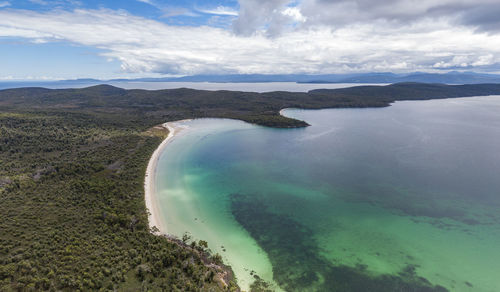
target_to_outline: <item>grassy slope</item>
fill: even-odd
[[[441,98],[494,94],[500,94],[500,85],[477,85],[455,86],[420,84],[399,84],[390,86],[366,86],[347,89],[317,90],[306,93],[272,92],[263,94],[225,91],[204,91],[185,89],[152,91],[138,90],[125,90],[109,86],[99,86],[82,89],[52,90],[38,88],[18,89],[0,91],[0,229],[0,290],[67,290],[104,289],[135,290],[139,289],[196,290],[222,289],[213,276],[218,269],[206,267],[197,251],[149,233],[143,197],[144,172],[148,159],[162,139],[147,129],[166,121],[197,117],[217,117],[234,118],[272,127],[296,127],[307,126],[305,122],[283,117],[278,114],[279,110],[286,107],[315,108],[338,107],[363,107],[386,106],[395,100]]]

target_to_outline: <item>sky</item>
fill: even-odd
[[[100,79],[175,76],[203,74],[314,74],[388,72],[396,73],[465,71],[500,73],[500,0],[235,0],[205,1],[125,0],[96,1],[70,0],[0,0],[0,80],[34,79],[43,80],[85,78],[96,78]]]

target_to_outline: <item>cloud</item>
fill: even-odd
[[[239,16],[233,23],[233,29],[235,33],[248,36],[259,31],[265,30],[270,35],[276,35],[282,31],[282,30],[287,24],[288,17],[282,13],[287,7],[289,0],[239,0],[240,7]]]
[[[307,17],[303,16],[299,8],[295,7],[288,7],[281,12],[284,15],[291,17],[294,21],[299,22],[305,22],[307,21]]]
[[[164,5],[161,4],[154,0],[135,0],[138,2],[144,3],[154,7],[160,10],[163,10],[164,6]]]
[[[496,3],[494,4],[479,6],[472,7],[467,13],[463,13],[460,18],[460,22],[467,25],[471,26],[476,27],[478,31],[483,31],[487,32],[496,33],[500,32],[500,3]]]
[[[286,1],[270,1],[268,8],[272,8],[283,17],[285,26],[279,33],[269,37],[270,26],[262,28],[259,23],[252,23],[250,16],[256,12],[240,8],[239,24],[260,28],[247,34],[236,34],[229,30],[207,26],[175,26],[133,15],[121,10],[100,9],[96,10],[77,9],[73,11],[60,10],[45,12],[9,9],[0,11],[0,37],[20,37],[36,42],[64,41],[100,49],[102,57],[120,61],[123,72],[138,73],[186,74],[235,73],[266,73],[270,74],[303,73],[331,73],[387,71],[398,72],[440,70],[451,68],[491,68],[500,62],[500,38],[495,35],[478,31],[474,26],[457,25],[444,18],[415,20],[411,25],[388,25],[388,20],[369,23],[357,23],[334,26],[323,23],[305,25],[311,17],[298,6],[289,6]],[[304,23],[299,27],[289,27],[290,21]],[[263,17],[277,17],[272,11]],[[284,23],[274,20],[277,27]],[[298,11],[305,21],[300,21]],[[290,15],[282,15],[288,9]]]
[[[418,1],[410,0],[381,0],[377,1],[365,0],[303,0],[299,6],[303,15],[307,17],[307,25],[327,25],[335,27],[350,25],[354,23],[372,23],[376,22],[394,26],[410,26],[421,21],[438,21],[445,19],[451,23],[470,26],[476,29],[488,31],[494,30],[496,31],[500,30],[500,20],[498,16],[500,12],[500,2],[497,0],[422,0]]]
[[[219,15],[228,16],[238,16],[238,11],[235,10],[229,7],[221,6],[217,6],[216,8],[210,9],[198,9],[198,11],[207,14]]]
[[[0,1],[0,8],[6,7],[11,5],[10,2],[6,1]]]
[[[496,0],[379,0],[303,0],[299,1],[293,0],[240,0],[240,16],[234,23],[234,31],[239,34],[248,35],[263,30],[271,31],[270,35],[275,35],[287,30],[290,26],[305,29],[319,25],[337,28],[358,24],[372,24],[392,26],[404,26],[409,27],[422,21],[440,21],[445,18],[449,23],[469,26],[479,31],[500,32],[500,2]]]
[[[185,7],[175,6],[164,4],[160,2],[153,0],[136,0],[136,1],[144,3],[150,5],[163,12],[162,17],[165,18],[180,16],[198,17],[199,15],[191,10]]]
[[[196,13],[195,13],[189,9],[182,7],[167,7],[165,6],[160,9],[163,13],[162,17],[165,18],[180,16],[197,17],[200,15]]]

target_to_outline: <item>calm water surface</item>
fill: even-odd
[[[190,128],[170,144],[161,156],[157,175],[158,201],[169,232],[180,237],[187,231],[195,238],[207,240],[212,251],[220,253],[233,268],[242,287],[248,288],[255,274],[272,284],[275,289],[297,291],[499,291],[500,283],[500,157],[500,96],[426,101],[397,102],[389,108],[366,109],[286,110],[285,115],[306,121],[313,126],[303,129],[270,129],[232,120],[206,119],[187,122]]]

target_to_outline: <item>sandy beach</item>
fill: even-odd
[[[159,234],[167,234],[166,226],[161,219],[159,210],[156,202],[155,191],[155,184],[156,171],[159,158],[165,147],[183,130],[189,128],[183,123],[191,120],[181,120],[179,121],[175,121],[162,124],[164,128],[168,129],[169,132],[167,137],[154,152],[150,159],[146,170],[144,188],[145,186],[145,201],[146,207],[149,213],[148,216],[149,227],[151,228],[155,227],[159,230]]]
[[[214,202],[219,200],[207,200],[207,196],[216,197],[220,194],[212,194],[209,189],[204,195],[186,190],[182,181],[178,186],[172,181],[170,197],[165,194],[165,184],[159,180],[171,176],[181,179],[176,171],[182,171],[175,166],[176,157],[182,155],[174,151],[179,151],[178,146],[170,144],[174,139],[189,136],[188,142],[178,140],[179,144],[188,143],[203,143],[205,136],[221,133],[226,133],[235,129],[247,129],[254,127],[239,121],[214,119],[203,119],[189,123],[189,127],[182,121],[163,124],[169,131],[167,138],[160,144],[151,157],[147,169],[145,181],[145,201],[149,214],[149,228],[155,226],[158,230],[154,234],[177,238],[181,238],[184,233],[188,232],[194,239],[207,241],[212,252],[220,254],[224,262],[230,265],[237,279],[238,285],[245,291],[249,291],[251,285],[255,280],[254,273],[273,286],[274,291],[281,291],[273,279],[272,265],[267,255],[245,231],[240,226],[226,210],[226,206]],[[172,160],[172,165],[162,165]],[[164,153],[163,159],[159,160]]]

